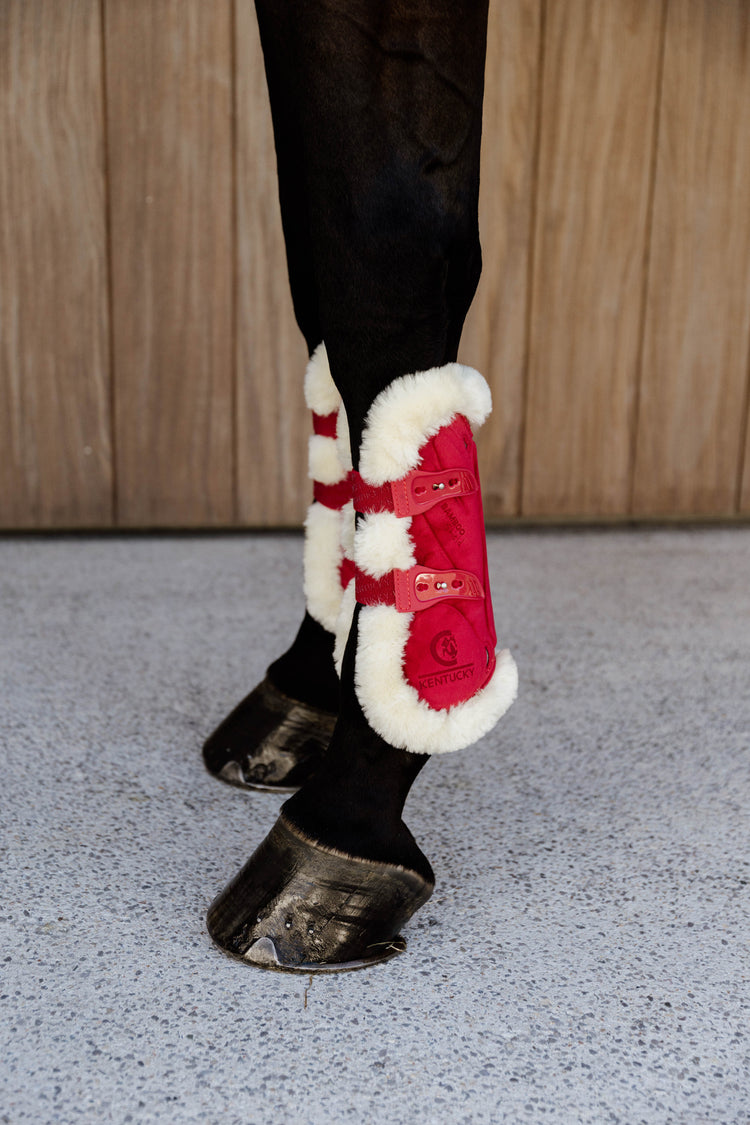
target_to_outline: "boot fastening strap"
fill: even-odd
[[[473,473],[465,468],[448,468],[435,472],[426,472],[416,468],[399,480],[376,486],[368,485],[356,470],[350,473],[355,511],[366,513],[392,511],[399,517],[411,517],[422,513],[447,499],[470,495],[478,491],[478,483]]]
[[[430,570],[417,565],[407,570],[393,570],[377,580],[357,569],[355,573],[357,602],[363,605],[392,605],[400,612],[413,612],[421,610],[442,601],[458,599],[483,599],[485,595],[481,582],[476,575],[464,570]]]

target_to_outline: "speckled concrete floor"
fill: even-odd
[[[750,529],[496,533],[490,543],[499,633],[517,655],[522,696],[498,729],[474,749],[430,763],[411,795],[406,818],[437,869],[437,893],[407,929],[409,953],[370,971],[314,979],[272,974],[234,963],[213,950],[203,926],[204,907],[272,825],[279,800],[223,788],[202,771],[200,740],[290,639],[299,613],[301,540],[295,536],[9,540],[0,542],[0,669],[4,706],[2,969],[0,1121],[262,1125],[266,1123],[553,1123],[724,1125],[750,1121],[748,906],[750,867]]]

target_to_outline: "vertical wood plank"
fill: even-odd
[[[742,443],[750,327],[750,24],[746,0],[681,0],[669,4],[654,216],[633,503],[635,514],[730,514],[735,510]]]
[[[220,525],[233,521],[233,447],[231,28],[230,0],[105,0],[105,21],[108,157],[111,192],[111,227],[118,522],[123,525]]]
[[[534,254],[532,311],[522,510],[524,515],[614,515],[626,512],[629,497],[633,415],[643,290],[643,273],[651,175],[653,133],[661,51],[663,5],[639,0],[570,0],[547,4],[537,213]]]
[[[100,21],[98,0],[6,0],[0,12],[0,525],[12,528],[106,526],[111,522],[111,472],[105,202]]]
[[[242,2],[236,4],[236,140],[238,256],[237,273],[238,310],[237,353],[238,510],[240,523],[259,525],[296,525],[302,521],[311,496],[307,472],[307,441],[310,425],[303,398],[303,375],[307,357],[305,342],[297,328],[292,307],[279,205],[274,141],[261,47],[253,5]]]
[[[516,515],[518,506],[523,386],[526,357],[526,335],[529,273],[531,257],[531,222],[537,105],[541,0],[498,0],[490,4],[484,105],[480,203],[480,228],[483,250],[483,275],[462,336],[460,359],[483,372],[493,390],[493,414],[477,435],[485,512],[487,519]]]
[[[743,414],[744,418],[744,431],[745,439],[738,484],[738,513],[744,515],[750,515],[750,356],[748,360],[747,385]]]

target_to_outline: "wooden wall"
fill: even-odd
[[[19,528],[248,526],[298,524],[309,499],[305,471],[308,424],[300,393],[305,351],[291,314],[279,217],[270,121],[253,4],[242,0],[4,0],[0,5],[0,527]],[[494,389],[495,413],[479,436],[488,519],[750,516],[750,13],[748,0],[491,0],[481,212],[485,268],[460,355],[485,373]]]

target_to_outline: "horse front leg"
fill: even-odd
[[[356,0],[305,7],[288,23],[285,47],[293,56],[300,100],[301,135],[320,323],[334,380],[346,410],[353,466],[350,478],[357,520],[354,538],[354,569],[340,613],[341,709],[330,746],[315,774],[284,806],[273,831],[209,910],[209,930],[219,946],[252,964],[307,972],[359,967],[391,956],[405,947],[398,930],[430,895],[434,882],[431,866],[402,820],[409,788],[431,754],[463,749],[489,730],[515,697],[516,668],[508,652],[496,653],[473,428],[490,412],[490,392],[481,375],[456,363],[458,338],[481,271],[477,214],[486,6],[473,0]],[[288,8],[277,0],[257,0],[265,19]]]

